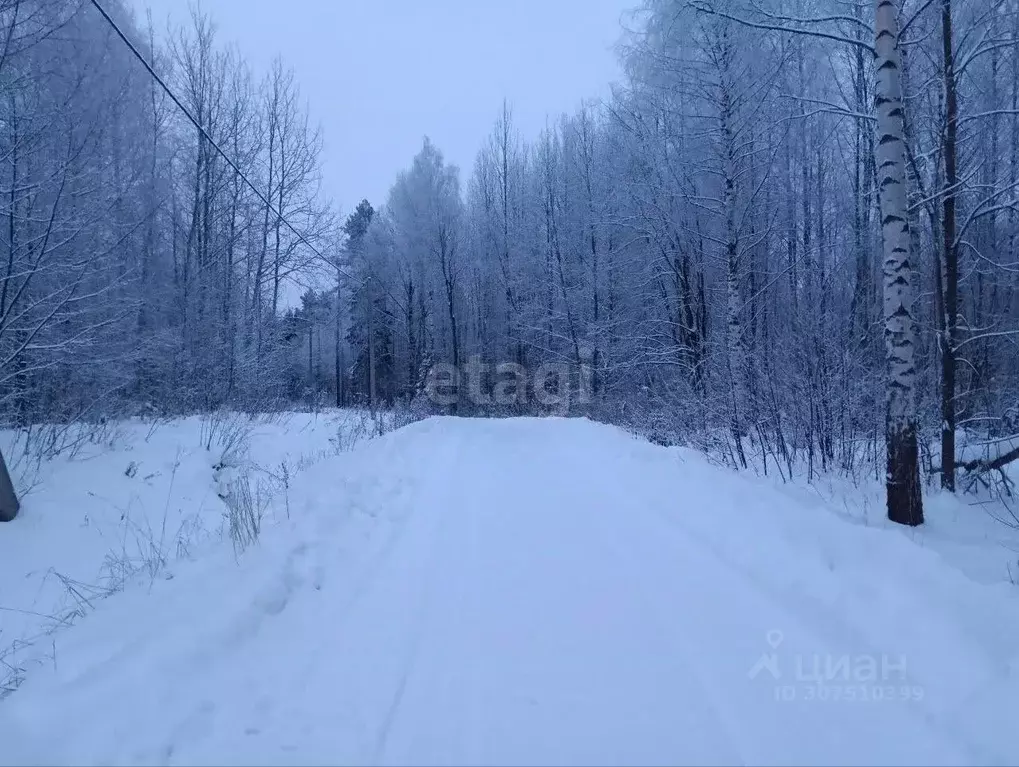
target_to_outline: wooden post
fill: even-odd
[[[17,516],[19,509],[19,502],[3,457],[2,452],[0,452],[0,522],[12,521]]]

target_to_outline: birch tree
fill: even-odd
[[[917,437],[916,397],[916,323],[914,315],[913,268],[907,210],[906,175],[906,155],[903,131],[904,109],[902,94],[899,42],[898,9],[894,0],[876,0],[875,33],[875,67],[876,71],[875,106],[877,121],[876,163],[881,216],[887,393],[886,447],[887,453],[887,510],[890,521],[913,526],[923,523],[923,515]]]

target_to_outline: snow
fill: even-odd
[[[337,415],[264,425],[249,451],[264,466],[295,464],[287,489],[277,495],[258,544],[239,554],[213,535],[153,578],[135,577],[69,628],[51,634],[51,658],[32,666],[19,690],[0,703],[0,764],[53,764],[1007,764],[1019,760],[1019,734],[1010,723],[1019,702],[1019,593],[1005,574],[972,564],[979,556],[1004,561],[976,524],[936,495],[929,527],[915,534],[890,528],[867,509],[865,488],[807,488],[722,469],[693,451],[658,447],[585,419],[427,419],[344,452],[331,449]],[[37,580],[25,588],[13,567],[59,567],[89,578],[117,521],[80,488],[101,485],[110,507],[145,508],[151,523],[171,508],[172,527],[192,513],[209,522],[222,514],[209,452],[197,446],[195,422],[178,422],[129,447],[103,451],[90,461],[55,461],[51,476],[26,501],[24,517],[0,530],[0,604],[37,604]],[[128,453],[142,464],[133,479],[97,470],[127,464]],[[187,444],[172,484],[166,479],[178,448]],[[0,612],[5,637],[13,614]]]
[[[53,627],[74,621],[93,599],[121,586],[130,575],[141,569],[150,578],[172,576],[177,560],[186,559],[220,540],[226,508],[221,498],[234,480],[247,477],[263,493],[282,490],[282,478],[349,447],[364,436],[366,415],[352,410],[318,415],[295,413],[253,418],[227,413],[155,424],[132,421],[60,435],[63,443],[72,445],[53,460],[34,461],[26,454],[23,435],[0,431],[0,445],[23,496],[24,511],[15,523],[5,524],[0,533],[0,692],[11,681],[12,667],[30,668],[53,653],[49,633]],[[37,434],[29,452],[46,440]],[[273,506],[268,510],[274,515],[283,511]]]

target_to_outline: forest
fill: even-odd
[[[590,397],[570,411],[628,427],[658,442],[700,447],[733,466],[782,475],[838,473],[887,479],[889,518],[910,525],[922,522],[921,486],[1011,488],[1001,468],[1019,455],[1019,0],[648,0],[625,17],[618,48],[624,75],[607,100],[581,102],[571,114],[550,115],[540,136],[522,135],[505,101],[472,168],[457,168],[428,137],[383,199],[340,212],[321,191],[322,135],[310,120],[294,74],[281,59],[261,74],[217,38],[215,23],[196,6],[187,25],[157,34],[158,20],[136,18],[120,0],[102,4],[201,127],[197,129],[87,0],[0,0],[0,426],[214,411],[358,405],[471,415],[542,413],[548,409],[523,397],[510,408],[428,401],[427,379],[434,364],[562,365],[589,372]]]

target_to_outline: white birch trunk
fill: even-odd
[[[878,134],[876,153],[883,251],[882,265],[885,327],[887,405],[886,426],[888,518],[906,525],[920,525],[923,520],[917,441],[915,348],[917,339],[913,308],[912,271],[907,202],[901,60],[898,44],[897,3],[893,0],[876,0],[876,76],[875,106]]]
[[[722,139],[723,193],[726,227],[726,347],[730,381],[731,408],[730,423],[737,461],[745,469],[747,463],[742,441],[745,429],[744,416],[747,404],[746,367],[746,353],[741,315],[742,309],[740,282],[742,274],[740,233],[737,222],[737,138],[734,131],[734,108],[732,98],[735,86],[731,72],[732,62],[732,47],[727,27],[723,27],[720,45],[720,59],[722,63],[720,117]]]

